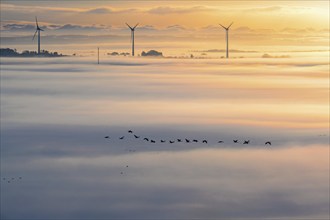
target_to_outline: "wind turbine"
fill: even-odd
[[[129,25],[126,23],[126,25],[130,28],[131,32],[131,36],[132,48],[132,56],[134,56],[134,33],[135,29],[138,25],[139,23],[136,24],[133,28]]]
[[[40,53],[40,31],[44,31],[44,30],[40,28],[38,24],[37,17],[36,18],[36,30],[32,40],[34,40],[35,37],[38,31],[38,56]]]
[[[222,26],[224,25],[218,24],[221,26],[225,29],[226,33],[226,58],[229,58],[229,48],[228,50],[229,45],[228,40],[229,42],[228,35],[229,29],[233,23],[233,21],[228,27]]]

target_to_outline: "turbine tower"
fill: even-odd
[[[38,56],[40,53],[40,31],[45,31],[38,26],[37,16],[36,19],[36,30],[32,40],[34,40],[35,37],[38,31]]]
[[[225,29],[226,33],[226,58],[229,58],[229,44],[228,40],[229,42],[228,35],[229,29],[233,23],[233,21],[228,27],[222,26],[224,25],[218,24],[221,26]]]
[[[126,25],[130,28],[131,32],[131,36],[132,48],[132,56],[134,56],[134,33],[135,29],[138,25],[139,23],[136,24],[133,28],[129,25],[126,23]]]

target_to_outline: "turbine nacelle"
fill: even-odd
[[[232,26],[233,22],[227,27],[226,27],[221,24],[218,25],[222,26],[227,32],[231,26]]]
[[[38,24],[37,17],[35,17],[36,21],[36,30],[32,39],[33,41],[38,31],[45,31],[41,28],[40,28]]]
[[[138,25],[140,23],[138,23],[133,27],[132,27],[127,23],[125,24],[129,27],[131,31],[135,31],[135,29]]]

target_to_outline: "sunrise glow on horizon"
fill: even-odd
[[[226,1],[194,2],[177,1],[165,2],[143,1],[100,1],[96,2],[82,1],[78,5],[73,1],[64,2],[60,1],[53,2],[29,1],[1,1],[1,25],[2,45],[9,47],[15,43],[19,49],[23,50],[23,45],[32,50],[30,39],[35,23],[35,15],[39,20],[40,26],[45,29],[43,42],[54,50],[73,53],[83,47],[87,50],[100,46],[107,50],[126,50],[129,39],[129,33],[125,23],[135,24],[139,23],[137,30],[136,39],[140,44],[136,44],[139,54],[142,50],[155,49],[163,50],[170,55],[178,55],[198,50],[224,49],[225,34],[219,24],[228,25],[234,21],[230,34],[231,40],[231,49],[235,50],[256,51],[294,51],[298,50],[307,51],[328,51],[329,39],[329,15],[328,11],[329,1],[274,1],[270,2],[252,1],[230,2]],[[60,47],[63,42],[67,47]]]

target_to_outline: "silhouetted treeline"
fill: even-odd
[[[130,54],[131,53],[124,52],[118,53],[120,52],[114,52],[110,53],[106,53],[109,55],[114,56],[129,56]]]
[[[50,52],[46,50],[42,50],[40,54],[39,54],[35,51],[30,51],[26,50],[21,53],[17,52],[17,50],[16,49],[4,48],[0,48],[0,56],[3,57],[34,57],[38,56],[49,57],[60,57],[65,55],[60,54],[57,52]]]
[[[151,50],[147,52],[142,51],[144,52],[141,53],[141,56],[163,56],[162,52],[159,52],[155,50]]]
[[[141,56],[161,56],[161,57],[163,56],[162,52],[159,52],[155,50],[151,50],[147,52],[143,51],[142,50]],[[110,52],[112,53],[107,53],[108,55],[113,56],[129,56],[130,54],[131,53],[123,52]]]

